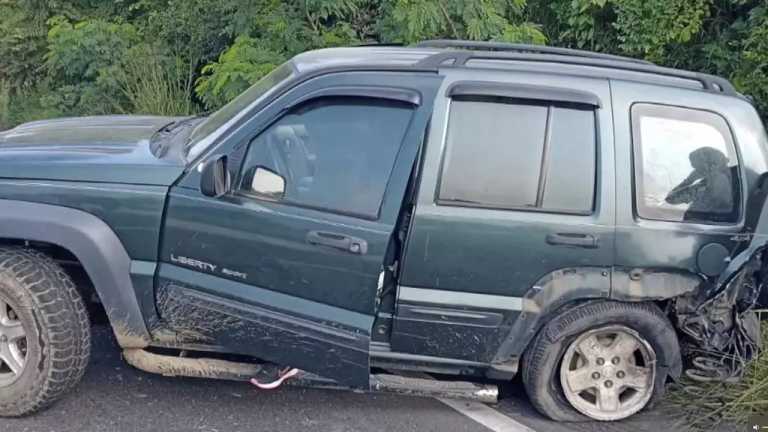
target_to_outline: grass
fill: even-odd
[[[0,131],[11,127],[10,118],[10,84],[4,80],[0,80]]]
[[[737,383],[703,383],[688,381],[684,381],[674,386],[666,400],[683,414],[685,423],[693,430],[712,430],[724,424],[746,425],[752,416],[768,414],[768,321],[762,320],[763,350],[749,365],[742,380]],[[768,311],[762,311],[763,319],[768,318]]]
[[[182,67],[177,61],[165,62],[157,55],[152,53],[143,53],[145,54],[129,58],[123,65],[122,70],[115,75],[115,79],[132,106],[129,112],[137,114],[148,114],[172,116],[177,115],[187,115],[192,113],[193,107],[189,89],[185,88],[183,78],[181,74]]]

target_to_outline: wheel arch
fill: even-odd
[[[567,309],[586,302],[610,298],[610,275],[611,269],[607,267],[576,267],[554,271],[541,278],[524,295],[522,303],[522,309],[496,354],[492,362],[495,367],[501,367],[505,364],[516,364],[534,337],[549,319]]]
[[[50,244],[65,250],[77,259],[92,283],[95,291],[103,306],[120,346],[124,348],[144,348],[148,346],[151,339],[139,301],[131,279],[131,259],[120,240],[111,228],[102,220],[93,215],[83,211],[62,206],[11,200],[0,200],[0,241],[30,241]]]
[[[503,370],[510,365],[514,370],[536,335],[549,321],[570,309],[602,301],[615,301],[629,303],[652,303],[663,311],[669,300],[691,293],[698,289],[702,281],[701,276],[691,273],[669,271],[654,269],[628,269],[605,267],[576,267],[555,271],[541,278],[523,297],[522,310],[492,361],[493,367]],[[676,364],[669,371],[670,376],[679,377],[682,373],[682,364]],[[674,324],[668,314],[665,314],[674,328]]]

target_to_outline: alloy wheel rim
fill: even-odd
[[[28,342],[26,329],[19,319],[16,309],[9,303],[0,298],[0,387],[8,386],[14,383],[23,373],[26,362]]]
[[[563,358],[560,369],[561,384],[566,398],[576,410],[593,419],[607,421],[617,420],[629,417],[645,407],[653,394],[656,370],[656,355],[649,343],[633,330],[624,326],[607,326],[586,332],[574,340],[568,348]]]

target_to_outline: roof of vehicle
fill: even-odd
[[[436,71],[442,68],[460,67],[507,68],[515,65],[536,63],[538,67],[574,73],[579,72],[591,76],[601,76],[607,78],[624,79],[697,89],[716,93],[740,96],[728,80],[711,75],[658,66],[644,60],[572,49],[532,45],[483,42],[438,40],[423,42],[409,47],[399,46],[373,45],[343,48],[333,48],[310,51],[297,56],[292,60],[299,73],[310,73],[318,70],[340,68],[363,69],[374,68]]]

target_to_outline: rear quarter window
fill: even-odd
[[[637,215],[642,218],[657,220],[680,222],[686,221],[704,223],[734,223],[738,221],[740,204],[739,164],[732,134],[725,120],[719,115],[711,112],[686,108],[647,104],[635,104],[632,109],[632,128],[634,152],[635,186],[635,203]]]

